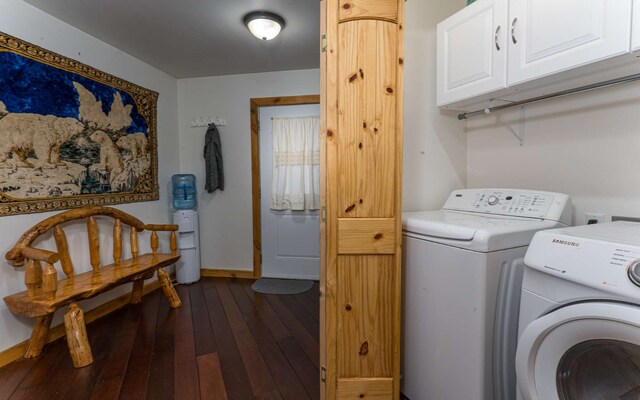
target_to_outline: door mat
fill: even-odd
[[[255,292],[266,294],[287,294],[285,295],[299,294],[310,290],[313,286],[313,281],[309,280],[278,279],[268,278],[262,278],[253,283],[252,288]]]

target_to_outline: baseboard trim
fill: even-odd
[[[205,277],[226,278],[251,279],[258,279],[254,276],[254,272],[250,270],[231,270],[209,269],[201,269],[201,276]]]
[[[84,314],[85,323],[90,323],[123,307],[129,303],[130,297],[130,293],[126,293],[108,302],[89,311]],[[20,359],[24,355],[29,339],[28,339],[0,352],[0,367],[4,366],[16,360]],[[50,328],[46,343],[49,343],[64,336],[66,331],[63,323]],[[143,296],[160,288],[160,284],[159,280],[155,280],[143,286]]]
[[[308,280],[319,281],[319,275],[306,275],[286,274],[263,274],[263,278],[283,279],[302,280]]]

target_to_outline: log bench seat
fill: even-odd
[[[31,317],[37,317],[53,313],[58,309],[75,301],[91,298],[98,294],[102,293],[122,284],[150,277],[149,268],[162,268],[174,264],[180,257],[169,254],[158,254],[157,258],[150,254],[146,254],[134,259],[124,260],[119,265],[113,264],[102,267],[98,272],[91,271],[76,275],[72,277],[58,281],[58,287],[54,298],[50,299],[43,293],[31,296],[25,291],[8,296],[4,298],[6,305],[16,314]]]
[[[91,364],[93,359],[87,337],[83,313],[75,302],[90,298],[123,284],[133,282],[130,303],[139,303],[142,299],[144,280],[152,277],[156,271],[163,291],[172,308],[180,307],[181,303],[168,275],[162,268],[172,265],[181,258],[177,253],[176,225],[161,225],[145,224],[136,218],[119,210],[108,207],[87,207],[60,213],[44,220],[27,231],[5,257],[15,267],[25,266],[25,291],[7,296],[3,300],[14,314],[36,318],[36,322],[25,353],[26,358],[37,357],[42,351],[55,311],[68,305],[68,309],[64,317],[67,341],[74,366],[78,368]],[[90,259],[92,270],[76,274],[69,251],[66,236],[60,225],[86,218]],[[99,235],[96,217],[110,217],[113,221],[113,264],[102,266],[100,257]],[[33,248],[32,244],[37,238],[52,230],[58,252]],[[144,230],[152,231],[150,237],[152,254],[138,255],[138,233]],[[123,223],[130,226],[131,259],[123,259],[122,254]],[[158,253],[158,231],[170,231],[170,254]],[[58,272],[54,266],[59,261],[66,279],[57,280]]]

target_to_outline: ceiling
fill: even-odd
[[[24,0],[28,3],[177,78],[181,78],[314,68],[319,68],[319,34],[320,2],[316,0],[97,0]],[[286,21],[286,26],[278,37],[270,41],[261,41],[255,38],[242,23],[242,18],[246,13],[256,10],[265,10],[279,13]]]

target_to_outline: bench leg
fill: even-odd
[[[92,352],[88,341],[83,311],[78,307],[76,303],[71,303],[69,306],[67,311],[64,316],[64,320],[66,331],[67,342],[74,367],[79,368],[89,365],[93,362]]]
[[[51,323],[53,318],[53,314],[48,314],[48,315],[37,317],[35,325],[24,356],[26,358],[32,358],[36,357],[41,354],[46,341]]]
[[[158,269],[157,274],[161,284],[163,292],[170,304],[171,308],[178,308],[182,306],[181,301],[174,288],[172,284],[168,274],[162,269]]]
[[[143,279],[139,279],[135,281],[134,280],[133,285],[130,301],[131,304],[138,304],[142,301],[144,284],[144,280]]]

